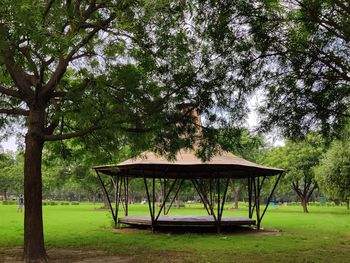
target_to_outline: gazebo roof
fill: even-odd
[[[93,167],[96,171],[113,176],[117,176],[118,174],[131,177],[146,177],[169,178],[207,178],[211,177],[216,178],[244,178],[262,176],[271,176],[282,173],[284,170],[282,169],[267,167],[251,162],[225,151],[221,151],[218,155],[213,156],[209,161],[204,162],[199,158],[196,155],[194,150],[182,150],[178,152],[174,161],[169,160],[162,156],[158,155],[153,152],[145,152],[135,158],[129,159],[118,164]]]

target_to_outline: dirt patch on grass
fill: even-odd
[[[78,249],[56,248],[48,248],[47,253],[49,257],[49,263],[102,263],[148,263],[167,263],[194,262],[191,257],[190,253],[186,253],[170,251],[142,251],[134,255],[111,255],[104,251],[89,249]],[[23,263],[22,258],[22,248],[0,248],[0,263]]]
[[[46,249],[49,256],[49,262],[56,263],[62,262],[69,263],[84,263],[93,262],[98,263],[107,262],[126,263],[133,262],[132,257],[120,256],[113,256],[107,255],[104,251],[94,250],[73,249],[53,248]],[[0,263],[22,263],[22,248],[7,248],[5,249],[0,249]]]

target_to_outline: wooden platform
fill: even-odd
[[[157,222],[157,226],[172,227],[215,227],[216,223],[212,216],[166,216],[162,215],[164,216],[160,216]],[[221,226],[226,227],[234,226],[251,225],[256,225],[256,220],[242,217],[228,216],[223,216],[221,222]],[[127,216],[119,219],[119,223],[127,224],[133,226],[151,226],[151,216]]]

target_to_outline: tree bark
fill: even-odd
[[[24,224],[24,260],[27,262],[47,262],[47,257],[44,245],[42,209],[42,176],[41,171],[42,153],[44,142],[41,136],[44,123],[44,110],[30,110],[28,131],[26,135],[25,142],[24,180],[25,215]]]
[[[236,209],[240,208],[239,207],[239,200],[243,186],[242,184],[236,187],[234,187],[234,204],[233,208]]]
[[[103,201],[104,205],[103,208],[105,209],[109,209],[109,204],[108,199],[106,195],[106,194],[103,193]]]
[[[308,200],[305,198],[301,198],[301,202],[303,209],[304,213],[309,213],[307,205],[308,204]]]

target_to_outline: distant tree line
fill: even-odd
[[[308,202],[313,201],[319,201],[321,196],[337,202],[346,202],[349,210],[350,186],[350,141],[347,132],[343,132],[342,137],[327,143],[320,134],[310,133],[303,139],[295,141],[286,140],[284,146],[274,147],[268,146],[262,135],[254,135],[245,129],[232,129],[226,130],[221,130],[219,134],[222,148],[246,159],[269,166],[284,168],[286,172],[275,193],[273,199],[280,202],[300,202],[304,212],[308,212]],[[111,163],[114,158],[114,163],[130,157],[134,154],[127,148],[123,149],[111,156],[104,154],[97,156],[84,153],[80,148],[73,144],[65,144],[63,148],[55,145],[45,152],[43,164],[43,198],[47,200],[55,200],[104,202],[107,207],[107,202],[92,166],[106,162]],[[14,153],[1,152],[0,163],[2,172],[0,176],[0,194],[6,200],[10,195],[19,196],[23,191],[23,152]],[[232,202],[232,208],[238,208],[239,201],[247,200],[247,182],[243,179],[231,180],[227,201]],[[146,198],[143,180],[133,179],[130,183],[129,203],[140,202]],[[191,201],[201,201],[193,186],[189,182],[184,184],[177,199],[182,202]],[[273,183],[273,178],[266,183],[267,187],[262,194],[262,199],[267,200],[269,186]],[[108,177],[104,177],[109,192],[113,194],[113,186]],[[158,201],[162,199],[160,182],[157,182]]]

